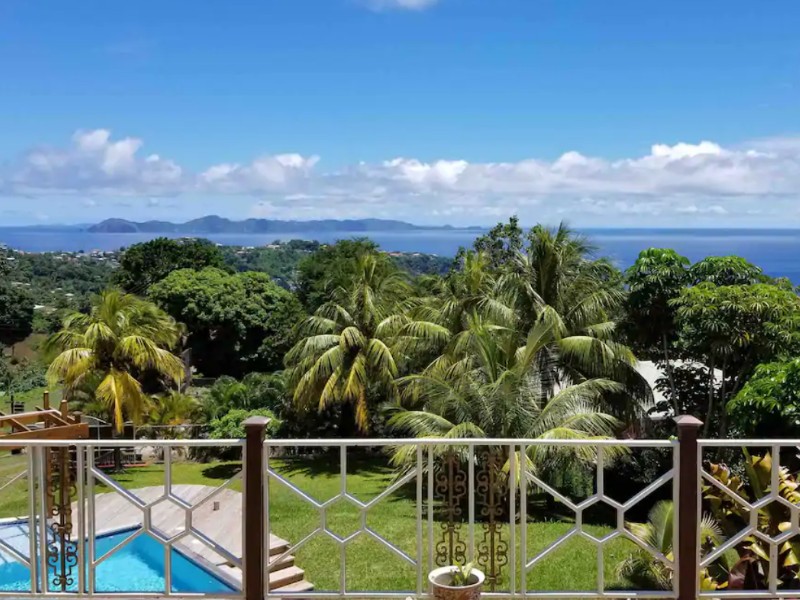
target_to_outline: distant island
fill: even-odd
[[[457,228],[449,225],[441,226],[420,226],[397,220],[369,219],[289,221],[252,218],[240,221],[236,221],[212,215],[180,223],[157,221],[136,222],[117,218],[108,219],[94,225],[88,226],[87,231],[91,233],[152,233],[175,234],[252,234],[320,232],[356,232],[432,230],[461,230],[466,231],[481,230],[480,227]]]

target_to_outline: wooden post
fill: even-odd
[[[699,551],[700,457],[698,442],[698,434],[703,423],[696,418],[688,415],[675,417],[678,431],[679,451],[678,480],[678,531],[677,554],[678,600],[696,600],[699,580]]]
[[[246,600],[262,600],[265,592],[265,582],[266,556],[265,552],[264,477],[264,442],[266,429],[269,419],[261,416],[253,416],[244,421],[246,440],[244,451],[244,535],[243,547],[244,587],[243,591]]]

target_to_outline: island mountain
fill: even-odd
[[[135,222],[116,218],[108,219],[88,227],[88,231],[94,233],[153,233],[176,234],[227,234],[293,233],[337,231],[346,232],[401,231],[424,230],[451,230],[456,228],[449,226],[420,226],[401,221],[377,219],[337,220],[316,220],[306,221],[257,219],[253,218],[240,221],[235,221],[217,216],[207,216],[180,223],[157,221]]]

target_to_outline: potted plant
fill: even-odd
[[[485,579],[484,573],[474,567],[474,563],[471,562],[462,566],[453,565],[435,569],[429,573],[429,580],[433,597],[437,600],[477,600],[480,596],[483,583]]]

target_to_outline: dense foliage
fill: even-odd
[[[300,304],[292,294],[272,282],[266,274],[252,272],[231,273],[215,268],[206,268],[200,271],[188,269],[176,271],[150,288],[149,297],[159,306],[186,327],[186,346],[191,352],[191,363],[201,373],[207,376],[231,375],[239,377],[251,371],[270,371],[280,368],[284,355],[292,345],[293,329],[303,316]]]
[[[792,438],[800,437],[800,357],[782,362],[776,362],[761,364],[755,370],[754,374],[730,402],[727,407],[736,431],[747,437],[757,438],[761,437]]]
[[[114,253],[99,253],[90,255],[83,253],[26,253],[9,250],[0,250],[0,264],[8,265],[7,271],[1,276],[9,282],[25,289],[34,300],[35,304],[56,308],[87,309],[90,297],[106,288],[111,280],[115,267]]]
[[[546,435],[595,436],[670,434],[645,420],[654,392],[666,398],[660,414],[693,413],[706,423],[705,435],[790,433],[795,427],[794,360],[798,357],[800,301],[788,282],[769,278],[756,266],[737,256],[710,256],[693,264],[672,249],[646,248],[624,273],[597,252],[587,239],[564,226],[523,229],[514,217],[496,226],[452,259],[412,253],[383,253],[370,239],[350,239],[331,244],[297,240],[260,247],[219,247],[209,241],[156,239],[117,253],[27,254],[4,250],[0,286],[0,343],[11,344],[38,330],[64,340],[64,317],[72,330],[81,319],[94,319],[110,291],[93,300],[112,280],[154,304],[140,303],[172,320],[164,350],[185,360],[194,375],[221,379],[205,393],[197,393],[196,407],[171,393],[162,376],[132,363],[131,376],[140,383],[141,399],[121,411],[144,421],[173,422],[189,418],[209,422],[231,410],[271,410],[293,436],[373,434],[386,435]],[[69,385],[73,399],[102,411],[113,407],[99,403],[93,374]],[[36,379],[36,360],[5,364],[2,377],[7,386]],[[653,360],[664,375],[652,390],[639,373],[635,358]],[[63,366],[58,377],[66,382],[69,369]],[[33,375],[21,377],[23,363]]]
[[[114,290],[107,290],[100,295],[89,314],[73,313],[65,318],[62,329],[48,340],[48,349],[55,354],[49,368],[48,375],[51,381],[63,384],[67,398],[83,395],[105,407],[112,415],[117,428],[121,430],[126,419],[139,423],[150,405],[144,388],[149,384],[157,388],[177,386],[184,378],[184,366],[180,359],[171,352],[179,343],[180,329],[175,321],[152,304],[137,297]]]
[[[120,260],[120,267],[115,274],[115,282],[126,291],[138,294],[145,294],[149,287],[165,278],[174,271],[184,269],[202,269],[208,267],[225,269],[225,259],[221,250],[214,243],[200,239],[184,239],[176,240],[165,238],[158,238],[151,241],[134,245],[124,252]]]

